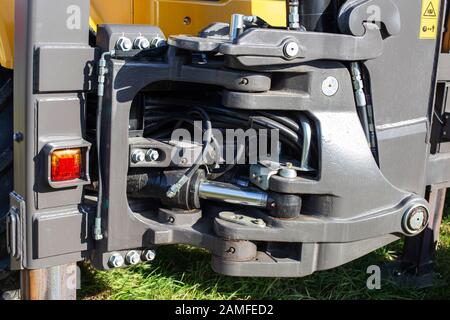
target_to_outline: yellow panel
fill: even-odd
[[[247,15],[258,15],[274,26],[285,26],[285,0],[199,0],[195,1],[189,0],[91,0],[91,16],[89,22],[91,27],[95,30],[97,25],[104,23],[127,24],[148,24],[160,26],[166,35],[181,34],[195,34],[212,22],[229,22],[232,13],[239,13]],[[13,68],[14,32],[14,0],[0,0],[0,65],[7,68]]]
[[[209,24],[213,22],[229,22],[230,18],[233,13],[239,13],[247,15],[258,15],[272,25],[277,26],[285,26],[285,0],[229,0],[207,1],[175,0],[135,0],[135,23],[142,23],[159,25],[166,35],[181,34],[189,34],[194,35]]]
[[[105,23],[112,24],[133,24],[133,0],[91,0],[91,14],[90,25],[96,30],[96,25]]]
[[[12,69],[13,65],[14,41],[14,0],[0,0],[0,65],[6,68]]]

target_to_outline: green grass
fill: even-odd
[[[441,232],[441,239],[436,256],[437,270],[440,275],[440,284],[432,288],[422,289],[401,288],[383,281],[381,290],[368,290],[366,286],[367,275],[366,270],[369,265],[381,265],[396,258],[401,251],[402,246],[401,242],[397,242],[350,263],[332,270],[319,272],[307,277],[296,279],[233,278],[215,274],[209,266],[210,256],[206,251],[185,246],[172,246],[159,248],[155,262],[126,269],[104,272],[96,271],[86,264],[82,268],[82,287],[79,293],[79,299],[195,299],[229,300],[238,299],[450,299],[450,211],[447,207]]]

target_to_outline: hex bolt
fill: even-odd
[[[286,57],[291,58],[292,58],[296,57],[299,52],[299,46],[296,42],[292,41],[291,41],[287,43],[286,44],[283,50]]]
[[[151,47],[154,48],[162,47],[166,45],[166,40],[159,36],[156,36],[158,37],[153,38],[151,42]]]
[[[137,163],[145,161],[146,157],[146,155],[144,151],[140,149],[137,149],[133,151],[131,155],[131,159],[133,163]]]
[[[151,45],[149,40],[146,38],[142,36],[138,36],[134,41],[134,47],[135,49],[144,50],[150,48]]]
[[[145,249],[142,255],[142,259],[145,261],[150,262],[154,260],[156,256],[156,254],[155,250],[149,249]]]
[[[123,266],[125,261],[124,260],[124,259],[120,253],[113,253],[110,257],[108,261],[109,266],[113,268],[119,268]]]
[[[153,161],[157,161],[159,159],[160,155],[158,151],[159,150],[153,149],[149,149],[146,153],[146,158],[145,156],[146,161],[150,162]]]
[[[140,255],[136,250],[132,250],[127,253],[125,258],[127,263],[131,265],[135,265],[139,263],[141,261],[140,256]]]
[[[131,40],[128,38],[123,36],[118,39],[116,43],[116,49],[118,50],[125,51],[125,52],[129,51],[133,48],[133,44]]]

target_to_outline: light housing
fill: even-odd
[[[89,170],[89,152],[91,144],[84,140],[80,139],[78,140],[73,140],[49,143],[45,146],[44,151],[47,164],[47,181],[50,187],[55,188],[63,188],[80,186],[85,185],[90,183]]]

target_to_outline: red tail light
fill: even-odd
[[[69,181],[73,180],[80,179],[82,174],[82,155],[81,148],[75,148],[71,149],[54,150],[51,154],[51,181],[57,182],[64,181]]]

